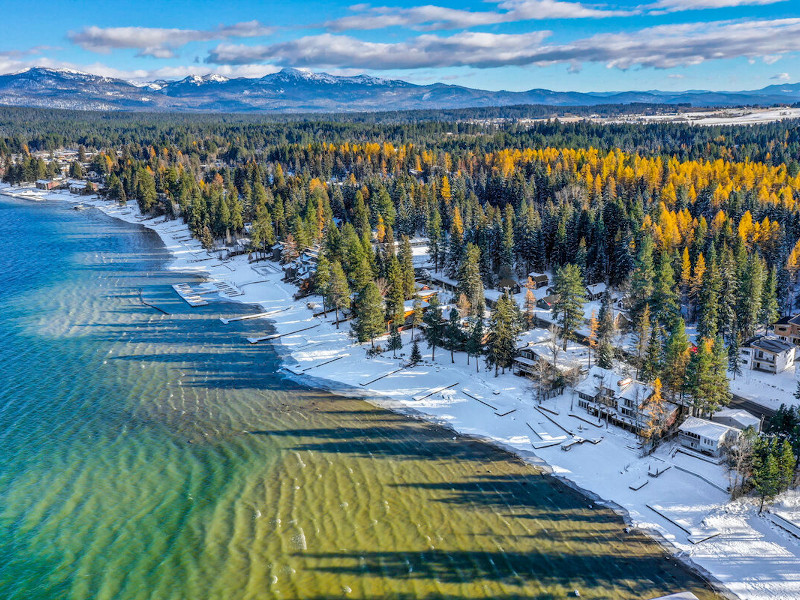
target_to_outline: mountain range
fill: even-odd
[[[192,76],[176,81],[133,82],[70,70],[35,67],[18,73],[0,75],[0,105],[96,110],[211,112],[341,112],[460,108],[533,104],[553,106],[593,106],[607,104],[651,103],[658,104],[690,104],[694,106],[725,106],[791,104],[800,101],[800,84],[772,85],[758,90],[744,91],[718,91],[694,90],[671,92],[657,90],[587,93],[532,89],[520,92],[483,90],[440,83],[419,85],[400,80],[384,79],[364,75],[345,77],[288,68],[261,78],[228,78],[217,75]]]

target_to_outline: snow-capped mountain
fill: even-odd
[[[189,76],[176,81],[133,82],[70,70],[36,67],[17,73],[0,76],[0,105],[31,106],[93,110],[127,110],[217,112],[335,112],[431,109],[539,104],[555,106],[591,106],[600,104],[651,103],[677,104],[686,103],[698,106],[765,105],[800,102],[800,84],[774,85],[755,91],[721,92],[693,90],[683,92],[643,91],[588,93],[533,89],[523,92],[489,91],[439,83],[424,85],[363,75],[339,76],[290,68],[259,78],[229,78],[215,74]]]

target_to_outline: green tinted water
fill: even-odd
[[[243,308],[219,303],[192,310],[174,295],[170,285],[190,278],[164,270],[166,255],[155,234],[109,219],[96,211],[76,213],[60,206],[22,203],[0,197],[0,366],[0,599],[42,599],[449,598],[563,598],[576,587],[584,598],[647,598],[685,588],[711,599],[697,578],[665,558],[657,545],[641,535],[625,535],[622,520],[551,478],[482,443],[454,438],[452,433],[352,400],[311,389],[277,374],[278,360],[271,347],[243,344],[244,336],[265,331],[264,322],[219,323],[219,314],[242,314]],[[139,287],[147,300],[172,314],[162,314],[139,303]]]

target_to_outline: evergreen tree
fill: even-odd
[[[383,300],[375,283],[370,281],[356,297],[355,306],[356,317],[353,326],[353,333],[359,342],[370,340],[374,349],[374,338],[383,332],[385,326]]]
[[[393,354],[393,358],[396,358],[396,351],[402,349],[402,339],[399,330],[397,326],[393,324],[391,328],[390,338],[388,344],[388,349],[392,350]]]
[[[437,295],[430,296],[428,309],[424,312],[423,319],[425,326],[425,336],[427,341],[428,347],[432,349],[432,360],[435,360],[435,351],[437,347],[442,345],[444,334],[443,316],[441,306]]]
[[[323,310],[326,309],[328,302],[329,291],[331,276],[331,265],[323,251],[319,255],[316,271],[314,275],[314,292],[323,297]]]
[[[583,304],[585,300],[585,292],[579,268],[573,264],[567,264],[557,270],[554,280],[554,294],[556,298],[552,310],[553,315],[561,331],[563,342],[563,349],[566,350],[567,341],[574,338],[575,331],[583,320]]]
[[[761,303],[759,314],[759,320],[766,330],[772,324],[779,318],[779,308],[776,289],[777,283],[777,274],[776,267],[774,266],[768,270],[762,292]]]
[[[670,328],[673,324],[675,319],[679,316],[679,310],[677,288],[674,276],[674,272],[667,254],[662,252],[658,273],[654,283],[654,290],[652,300],[652,320],[666,328]]]
[[[733,375],[733,379],[735,380],[737,376],[742,374],[740,355],[741,350],[740,345],[740,337],[738,333],[732,336],[730,344],[728,348],[728,369]]]
[[[420,297],[415,294],[413,299],[412,308],[411,320],[412,330],[412,340],[416,340],[415,330],[422,324],[423,320],[423,312],[422,301]]]
[[[350,307],[350,291],[345,273],[340,262],[336,261],[331,265],[330,272],[330,281],[327,287],[327,293],[328,305],[334,308],[336,316],[336,326],[339,330],[339,312]]]
[[[471,314],[478,316],[482,316],[485,309],[484,287],[481,279],[480,268],[480,250],[476,245],[469,243],[464,254],[463,259],[458,269],[458,292],[464,294],[469,302],[471,307]]]
[[[601,306],[598,318],[596,364],[602,368],[609,369],[613,366],[614,349],[612,343],[615,331],[613,316],[613,310],[611,306],[611,297],[607,291],[603,296],[601,302]]]
[[[422,356],[419,347],[418,342],[415,338],[412,343],[412,348],[409,361],[411,365],[416,365],[422,360]]]
[[[445,327],[444,333],[445,345],[449,348],[451,355],[451,363],[454,363],[454,352],[461,349],[464,341],[463,333],[461,329],[459,312],[454,307],[450,312],[448,321]]]
[[[685,329],[685,324],[682,318],[678,318],[664,344],[662,382],[672,394],[673,399],[678,392],[682,394],[686,372],[690,355],[690,345]]]
[[[497,376],[499,367],[504,370],[510,367],[516,352],[517,339],[519,332],[519,320],[518,309],[514,301],[506,290],[496,304],[491,314],[487,349],[488,347],[487,358],[489,363],[495,367],[495,376]]]
[[[476,372],[479,372],[479,357],[483,354],[484,348],[484,326],[482,317],[476,317],[466,342],[466,349],[468,361],[468,365],[470,356],[475,356]]]
[[[631,307],[630,312],[633,322],[637,322],[641,319],[641,315],[646,305],[650,303],[654,292],[654,283],[653,242],[649,235],[645,235],[642,239],[634,263],[634,268],[631,280],[631,289],[630,293],[631,303]]]

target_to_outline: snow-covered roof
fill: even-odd
[[[742,347],[748,347],[757,348],[761,350],[775,354],[781,354],[791,350],[794,346],[791,344],[782,340],[775,336],[759,336],[747,341]]]
[[[719,441],[722,441],[729,431],[735,431],[735,429],[722,424],[713,422],[708,420],[696,417],[689,417],[678,427],[681,432],[693,433],[703,438]]]
[[[607,289],[606,283],[597,283],[586,286],[587,290],[593,295],[604,293]]]
[[[711,419],[715,420],[719,418],[725,419],[738,424],[743,429],[749,426],[757,430],[758,430],[760,423],[760,419],[747,411],[742,409],[722,408],[715,413]]]

